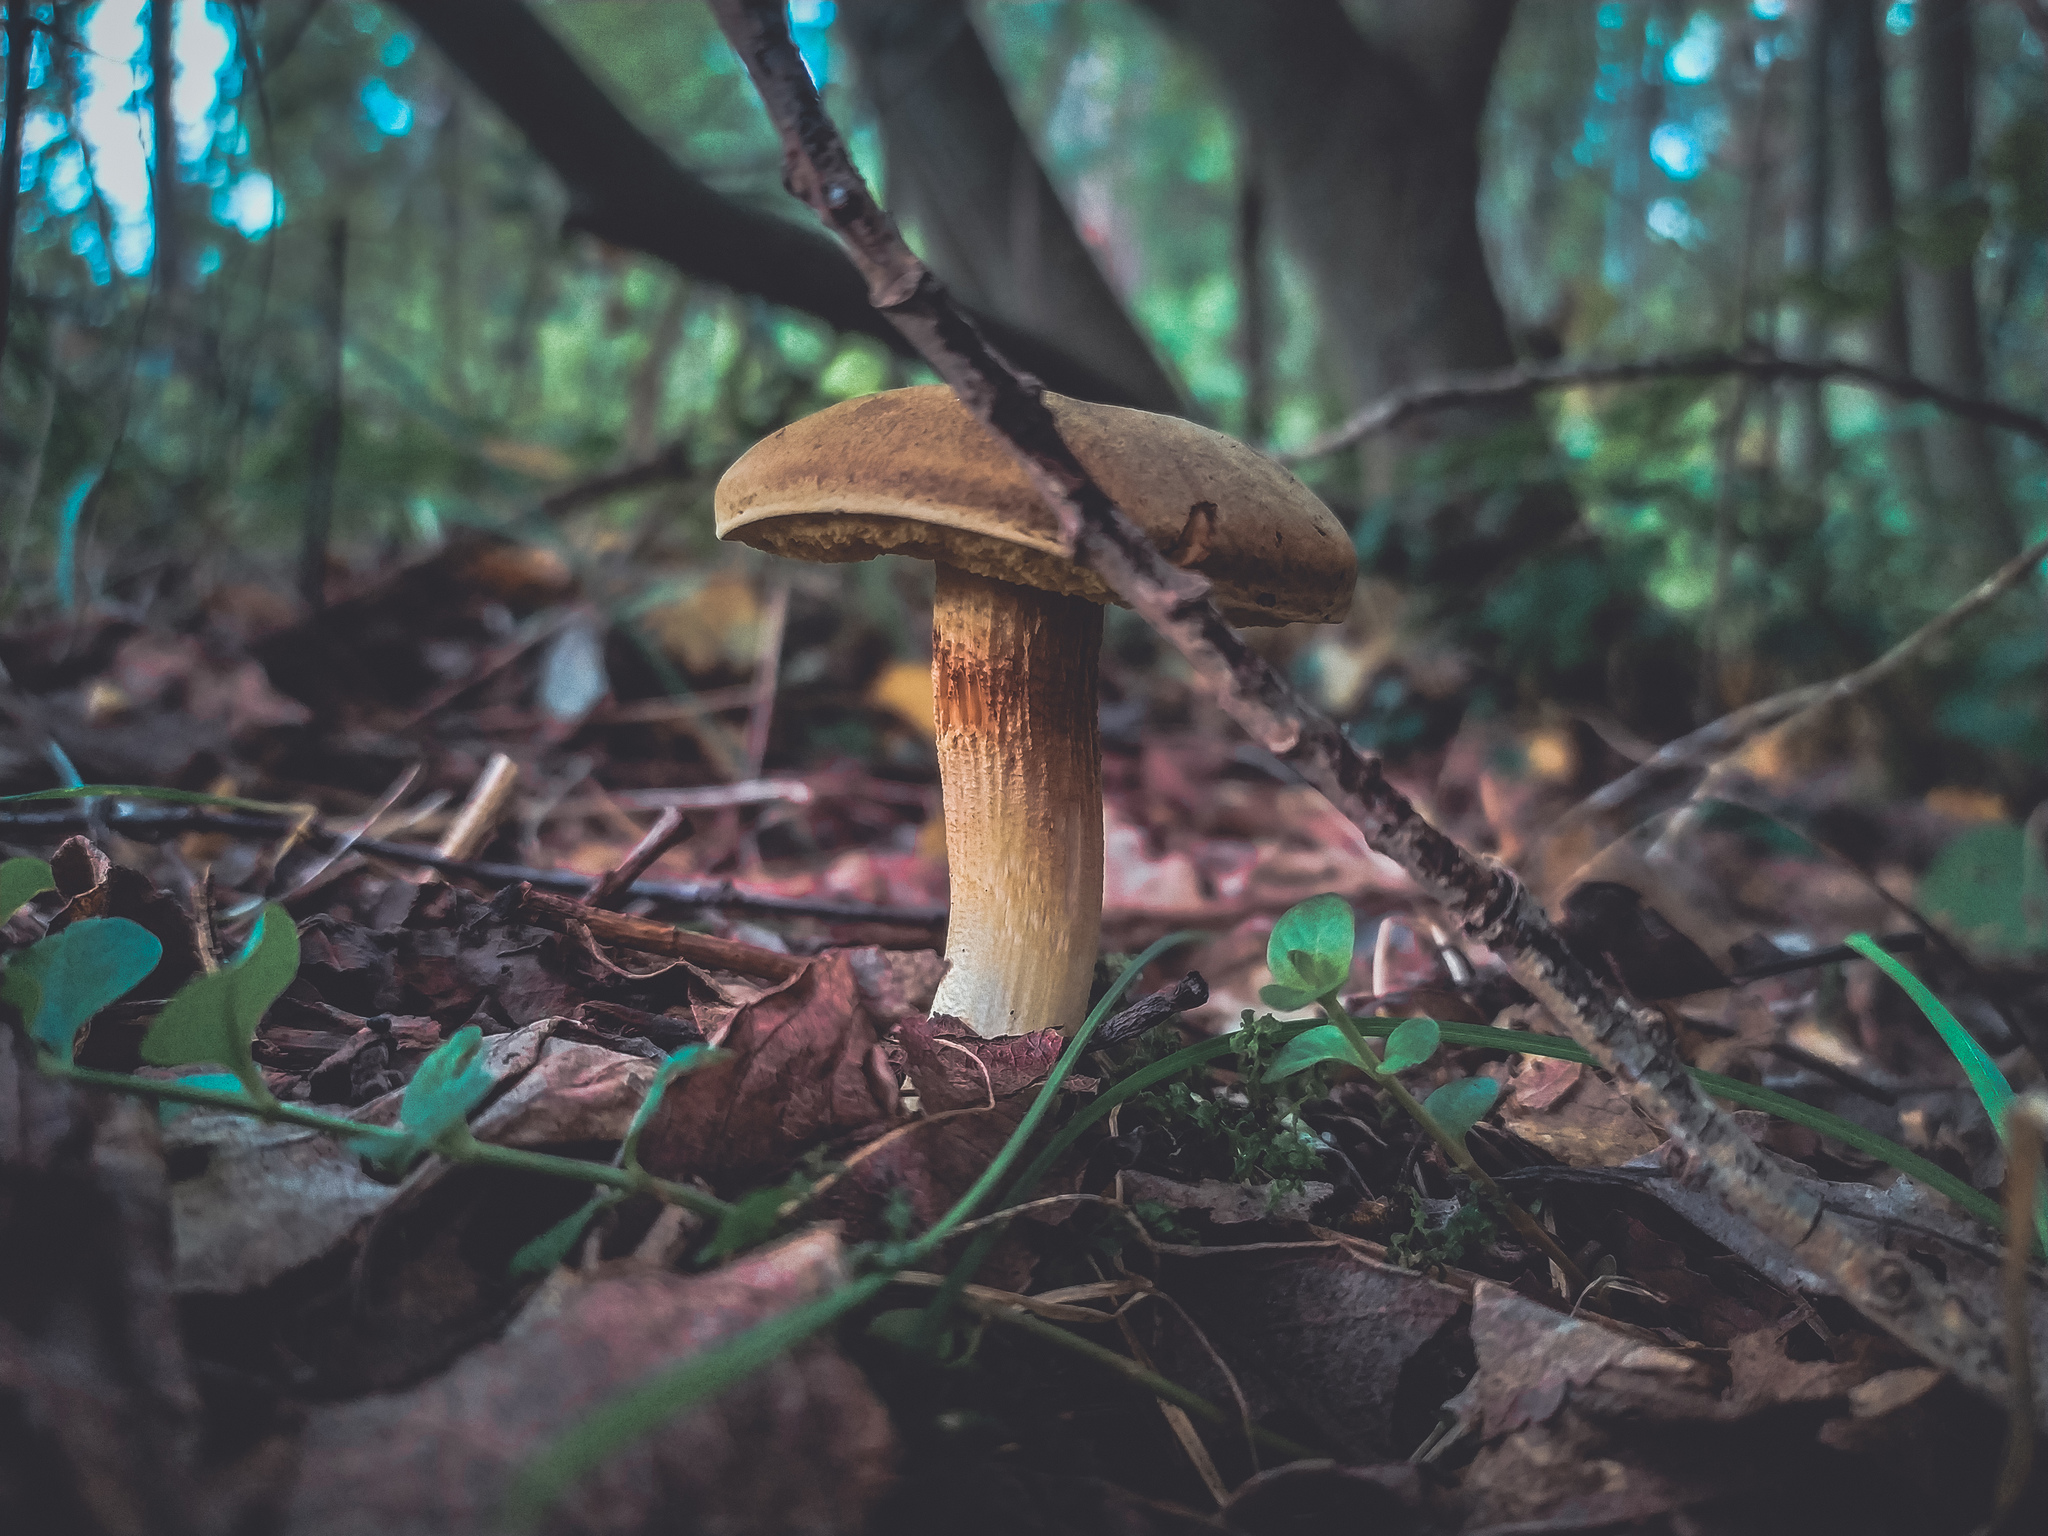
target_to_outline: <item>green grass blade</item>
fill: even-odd
[[[2003,1144],[2005,1140],[2006,1114],[2014,1097],[2013,1090],[1989,1054],[1919,977],[1864,933],[1850,934],[1844,942],[1875,964],[1910,996],[1958,1062]],[[2043,1191],[2035,1207],[2036,1238],[2043,1253],[2048,1253],[2048,1191]]]

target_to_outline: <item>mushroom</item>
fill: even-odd
[[[1097,682],[1103,604],[1117,600],[1101,579],[1062,551],[1055,519],[1020,465],[943,385],[905,388],[845,402],[790,425],[753,446],[719,481],[715,501],[717,535],[787,557],[833,563],[895,553],[937,562],[933,636],[934,713],[952,891],[946,973],[932,1007],[989,1037],[1077,1025],[1086,1009],[1100,935],[1103,833]],[[1234,622],[1262,625],[1341,619],[1355,587],[1355,554],[1346,532],[1324,505],[1281,466],[1226,436],[1175,418],[1047,395],[1045,401],[1078,460],[1170,559],[1211,579],[1213,597]]]

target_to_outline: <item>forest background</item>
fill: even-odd
[[[798,0],[791,19],[862,166],[940,274],[1052,388],[1188,415],[1287,455],[1355,532],[1365,587],[1347,626],[1272,637],[1271,649],[1360,742],[1399,757],[1443,746],[1464,720],[1552,715],[1629,756],[1749,700],[1862,663],[1936,614],[2047,526],[2041,445],[1852,383],[1778,383],[1740,370],[1632,384],[1489,395],[1323,452],[1328,434],[1375,401],[1480,371],[1717,351],[1850,360],[2039,412],[2048,375],[2048,106],[2041,6],[1964,0],[1528,1],[1150,0]],[[9,622],[97,607],[175,621],[230,583],[296,588],[313,604],[469,525],[555,551],[605,612],[607,685],[622,695],[745,682],[778,584],[793,581],[784,677],[874,699],[921,666],[927,566],[785,572],[711,538],[710,493],[725,464],[773,428],[835,400],[928,377],[869,310],[852,271],[781,190],[775,136],[704,8],[653,0],[14,4],[8,5],[7,346],[0,368],[0,536]],[[2022,814],[2045,790],[2039,581],[1932,664],[1890,684],[1858,743],[1889,794],[1969,787]],[[1111,711],[1173,716],[1182,690],[1142,624],[1111,620]],[[779,719],[776,756],[914,752],[856,713]]]

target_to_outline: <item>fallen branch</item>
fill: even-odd
[[[580,925],[596,940],[622,948],[687,961],[694,964],[777,981],[793,978],[808,963],[802,958],[739,941],[690,932],[644,918],[603,910],[536,890],[524,882],[517,887],[520,915],[541,926],[564,932]]]
[[[729,881],[677,882],[639,880],[623,894],[683,906],[927,929],[944,924],[948,910],[942,906],[894,906],[822,898],[794,897],[748,890]],[[499,886],[526,882],[538,889],[583,896],[595,882],[592,876],[579,872],[444,857],[429,847],[358,837],[350,845],[351,851]],[[186,810],[165,811],[97,801],[99,822],[139,841],[191,832],[270,837],[291,834],[299,825],[286,817]],[[37,839],[90,830],[92,823],[84,809],[0,811],[0,834],[26,834]],[[303,831],[302,842],[319,851],[332,851],[349,835],[316,825]]]
[[[1540,907],[1508,869],[1469,853],[1424,820],[1368,759],[1228,627],[1199,576],[1169,565],[1084,470],[1060,436],[1036,383],[998,356],[907,246],[858,173],[792,41],[780,0],[710,0],[721,27],[748,69],[785,146],[785,184],[837,234],[868,281],[871,299],[1019,461],[1056,517],[1064,543],[1185,657],[1194,673],[1250,737],[1290,764],[1447,911],[1467,936],[1487,946],[1679,1145],[1697,1174],[1732,1208],[1783,1241],[1877,1323],[1987,1397],[2002,1399],[2011,1381],[1998,1331],[1967,1312],[1947,1288],[1900,1257],[1877,1248],[1829,1213],[1695,1086],[1660,1020],[1619,997],[1570,953]]]
[[[1436,383],[1390,394],[1356,412],[1345,423],[1295,449],[1272,451],[1281,462],[1298,463],[1329,455],[1422,415],[1554,389],[1687,378],[1711,378],[1738,373],[1758,380],[1808,383],[1841,382],[1858,384],[1907,402],[1925,402],[1954,415],[1998,427],[2048,446],[2048,418],[1999,401],[1961,393],[1924,379],[1841,358],[1793,359],[1762,351],[1715,351],[1629,361],[1534,364],[1452,377]]]

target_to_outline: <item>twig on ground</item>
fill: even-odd
[[[1100,1045],[1111,1045],[1135,1038],[1156,1025],[1187,1009],[1200,1006],[1208,1000],[1209,986],[1200,973],[1191,971],[1175,983],[1137,1000],[1105,1021],[1097,1036]]]
[[[1929,622],[1865,666],[1832,679],[1790,689],[1742,707],[1660,747],[1641,763],[1586,797],[1545,830],[1541,846],[1555,846],[1558,839],[1594,816],[1614,815],[1659,792],[1673,793],[1671,781],[1714,766],[1766,732],[1786,727],[1805,716],[1856,697],[1897,672],[2026,578],[2048,557],[2048,537],[2022,551]]]
[[[1452,916],[1467,936],[1488,946],[1696,1164],[1705,1182],[1733,1209],[1784,1242],[1878,1324],[1944,1366],[1975,1391],[2002,1400],[2011,1380],[1996,1331],[1968,1314],[1943,1284],[1850,1229],[1783,1170],[1692,1082],[1659,1020],[1622,998],[1571,954],[1539,905],[1509,870],[1470,854],[1429,824],[1366,757],[1229,628],[1198,575],[1172,567],[1082,468],[1058,432],[1037,385],[995,353],[874,202],[795,47],[779,0],[710,0],[721,27],[746,66],[783,141],[785,184],[836,233],[867,280],[872,300],[1027,470],[1057,520],[1063,542],[1186,658],[1194,675],[1251,737],[1293,767]]]
[[[1840,358],[1794,359],[1761,351],[1717,351],[1633,360],[1535,364],[1450,377],[1434,384],[1390,394],[1353,414],[1345,423],[1295,449],[1274,451],[1281,462],[1298,463],[1326,456],[1427,413],[1553,389],[1739,374],[1756,380],[1813,383],[1837,381],[1862,385],[1904,401],[1925,402],[1957,416],[1995,426],[2048,446],[2048,418],[1996,401],[1952,390],[1931,381]]]
[[[623,948],[684,960],[690,963],[778,981],[796,976],[807,963],[802,958],[738,941],[685,931],[650,920],[597,909],[536,890],[522,883],[518,889],[518,910],[528,919],[542,926],[565,931],[572,925],[584,926],[597,940]]]
[[[583,904],[594,908],[615,909],[624,904],[635,881],[663,855],[690,835],[693,825],[681,808],[671,807],[662,811],[655,823],[619,864],[599,878],[583,898]]]

